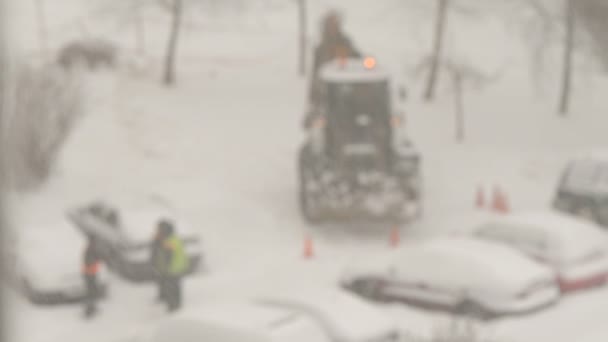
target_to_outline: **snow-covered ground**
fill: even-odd
[[[160,85],[158,67],[167,27],[167,16],[158,10],[147,13],[149,69],[135,76],[122,71],[89,76],[90,111],[70,137],[50,182],[36,194],[14,195],[15,224],[37,224],[62,220],[65,209],[99,197],[134,205],[155,196],[167,199],[200,230],[210,265],[209,273],[186,281],[186,306],[204,305],[210,301],[297,283],[309,282],[334,286],[342,266],[354,258],[388,249],[389,228],[375,225],[310,227],[301,220],[296,200],[296,151],[303,137],[300,127],[304,106],[306,82],[296,76],[295,8],[280,2],[266,12],[253,8],[250,13],[189,14],[180,46],[178,86],[168,89]],[[537,96],[523,66],[525,58],[516,41],[492,21],[478,19],[481,28],[454,20],[449,46],[458,58],[469,59],[492,73],[508,66],[501,78],[478,89],[466,90],[467,134],[465,143],[454,143],[452,94],[448,86],[440,88],[437,104],[419,102],[420,82],[410,71],[427,52],[431,9],[421,6],[408,11],[397,1],[386,1],[386,5],[371,9],[368,0],[331,1],[344,7],[348,29],[359,46],[396,70],[394,76],[410,85],[407,128],[424,155],[425,219],[403,230],[403,239],[413,239],[455,228],[445,223],[447,217],[472,211],[475,193],[480,185],[488,191],[496,185],[505,190],[514,209],[547,207],[563,164],[573,152],[607,144],[608,104],[600,95],[608,88],[607,79],[578,80],[572,113],[566,118],[556,116],[554,96]],[[80,307],[36,308],[15,296],[12,305],[14,342],[51,342],[68,340],[109,341],[141,324],[153,323],[165,314],[154,302],[154,288],[149,285],[133,285],[114,279],[109,300],[103,304],[101,316],[90,323],[80,319]],[[603,320],[608,314],[608,288],[567,297],[558,306],[532,316],[504,319],[483,327],[484,334],[514,341],[603,342],[608,333]],[[426,335],[449,317],[397,305],[386,305],[385,309],[399,319],[404,330]],[[82,1],[62,0],[63,6],[53,7],[52,47],[75,33],[63,28],[86,13]],[[14,27],[25,27],[19,51],[26,56],[37,44],[31,9],[21,6]],[[130,26],[116,28],[105,21],[101,31],[125,46],[132,45]],[[316,254],[314,260],[301,260],[303,235],[312,235]],[[330,2],[318,0],[312,2],[313,22]],[[86,27],[95,27],[95,21],[89,20]],[[466,39],[472,31],[476,38]],[[472,55],[463,57],[459,50]]]

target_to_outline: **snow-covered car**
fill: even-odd
[[[474,231],[474,235],[480,238],[505,244],[516,249],[554,269],[562,292],[569,292],[605,284],[608,278],[608,235],[599,227],[593,223],[557,212],[547,211],[545,212],[532,212],[513,214],[501,217],[497,217],[477,227]]]
[[[91,234],[99,238],[102,256],[109,268],[123,277],[131,281],[139,282],[150,281],[156,277],[151,258],[151,244],[154,238],[158,222],[162,219],[169,219],[175,226],[177,233],[183,241],[189,260],[188,275],[196,272],[202,264],[203,258],[200,239],[190,224],[170,211],[159,207],[139,208],[121,211],[108,205],[98,205],[75,209],[68,212],[68,217],[84,234]]]
[[[51,225],[28,227],[20,227],[14,234],[13,246],[11,246],[13,259],[9,267],[9,277],[18,290],[22,293],[34,304],[63,304],[80,302],[85,298],[86,288],[82,272],[82,263],[86,242],[80,234],[67,222],[63,222]],[[100,295],[105,296],[107,292],[107,270],[102,266],[98,275],[101,286]]]
[[[593,151],[570,161],[563,172],[553,203],[554,208],[560,211],[582,217],[596,222],[605,227],[608,227],[608,151]]]
[[[305,314],[313,318],[315,322],[324,328],[325,332],[331,341],[368,342],[395,342],[400,341],[400,332],[395,322],[383,312],[372,304],[345,290],[338,288],[320,288],[313,286],[301,286],[300,288],[290,287],[287,292],[274,292],[270,295],[262,295],[257,298],[257,302],[282,309],[286,309]]]
[[[431,309],[448,311],[483,319],[489,319],[504,315],[533,312],[555,303],[559,298],[559,291],[552,270],[531,260],[515,250],[498,244],[467,237],[439,237],[408,246],[389,254],[361,261],[351,266],[345,271],[341,280],[342,286],[364,297],[376,300],[404,302]]]
[[[372,306],[355,297],[349,297],[346,292],[339,298],[330,298],[328,302],[311,301],[301,298],[270,297],[263,300],[247,300],[205,304],[201,309],[184,312],[153,325],[144,327],[120,342],[198,342],[202,341],[225,342],[375,342],[399,342],[398,331],[391,321]]]

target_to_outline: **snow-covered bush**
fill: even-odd
[[[4,125],[5,133],[2,153],[7,167],[9,184],[18,189],[25,189],[39,185],[46,180],[62,146],[77,119],[83,112],[83,101],[80,91],[80,87],[73,76],[56,68],[46,67],[27,67],[23,66],[18,68],[14,75],[10,79],[8,86],[9,90]]]

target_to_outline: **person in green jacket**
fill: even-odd
[[[189,266],[189,259],[185,252],[182,240],[176,235],[174,225],[168,220],[164,219],[159,221],[157,228],[158,229],[157,242],[153,244],[154,265],[158,276],[157,280],[159,288],[160,299],[166,303],[169,311],[172,312],[177,310],[181,307],[182,297],[181,280],[183,276],[187,271]]]

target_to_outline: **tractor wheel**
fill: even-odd
[[[322,223],[322,216],[315,201],[317,200],[313,197],[308,189],[307,183],[314,175],[312,169],[309,164],[313,162],[309,149],[305,146],[300,152],[298,169],[299,169],[299,199],[300,210],[305,220],[310,224],[316,225]]]

